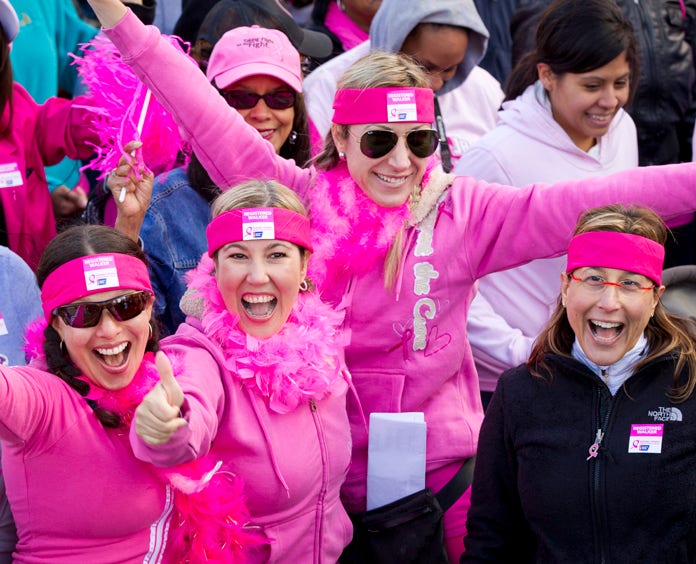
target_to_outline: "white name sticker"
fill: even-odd
[[[9,163],[5,164],[0,164],[0,188],[10,188],[24,185],[23,178],[21,172],[17,163]]]
[[[273,213],[273,209],[257,209],[245,211],[244,210],[242,220],[243,240],[270,240],[275,239]]]
[[[417,121],[417,109],[415,91],[405,91],[387,92],[387,117],[389,122]]]
[[[663,438],[664,424],[632,424],[629,438],[628,453],[657,454],[661,453],[662,442]]]
[[[106,256],[104,257],[91,257],[83,259],[83,267],[86,289],[90,291],[95,290],[119,287],[119,283],[118,274],[113,256]]]

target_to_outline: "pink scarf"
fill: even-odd
[[[353,180],[344,161],[329,170],[320,170],[310,191],[312,239],[314,250],[309,267],[309,275],[319,288],[324,288],[327,281],[347,275],[360,276],[377,268],[382,270],[387,253],[401,230],[417,225],[434,207],[444,191],[451,183],[454,176],[444,174],[437,166],[438,161],[430,158],[416,198],[411,198],[398,207],[383,207],[374,202]]]
[[[350,175],[345,162],[341,162],[335,167],[326,171],[320,171],[310,195],[314,253],[310,262],[310,277],[319,287],[323,287],[328,276],[349,274],[360,275],[382,266],[387,252],[398,233],[411,216],[408,201],[399,207],[389,208],[379,206],[360,189]]]
[[[346,335],[340,328],[344,316],[322,302],[315,293],[301,293],[287,321],[280,332],[267,339],[256,339],[237,328],[238,317],[227,310],[213,275],[213,261],[205,254],[197,267],[186,275],[189,289],[197,292],[205,304],[201,321],[205,334],[219,346],[225,357],[225,365],[229,372],[239,378],[242,383],[265,398],[270,409],[278,413],[287,413],[312,400],[319,400],[337,392],[346,385],[342,350],[347,343]]]

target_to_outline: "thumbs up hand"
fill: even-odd
[[[184,400],[183,391],[174,377],[171,365],[165,354],[161,351],[156,354],[155,362],[159,373],[160,380],[150,392],[145,396],[135,412],[134,424],[137,435],[142,438],[145,443],[155,446],[165,444],[177,430],[188,423],[180,415],[180,408]]]

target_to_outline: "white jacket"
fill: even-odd
[[[491,182],[521,186],[536,182],[549,182],[603,175],[638,166],[637,138],[635,126],[630,116],[622,110],[618,112],[600,143],[587,153],[578,148],[552,116],[549,103],[541,83],[531,86],[517,99],[504,103],[497,127],[479,140],[456,165],[455,172]],[[468,333],[483,390],[493,391],[501,371],[526,361],[534,339],[546,323],[556,304],[560,291],[560,273],[565,270],[566,259],[565,255],[556,258],[537,260],[521,267],[485,276],[479,282],[479,293],[472,303],[468,320]]]

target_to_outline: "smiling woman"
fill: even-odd
[[[198,554],[182,531],[208,531],[212,528],[225,547],[223,556],[233,558],[236,547],[253,545],[255,537],[243,528],[249,517],[234,480],[211,473],[212,463],[203,459],[195,465],[164,471],[136,460],[128,443],[129,429],[136,407],[146,393],[161,381],[174,381],[173,368],[158,347],[157,329],[151,323],[153,295],[143,252],[134,240],[109,227],[82,225],[64,231],[49,243],[38,264],[37,277],[41,290],[43,316],[29,327],[27,351],[32,360],[27,367],[0,367],[0,437],[3,442],[3,473],[18,535],[14,561],[58,561],[68,563],[115,561],[131,564],[146,561],[180,562]],[[221,546],[210,543],[205,547],[207,555],[217,555]]]
[[[587,211],[580,219],[569,248],[567,272],[562,274],[562,294],[553,317],[538,339],[528,363],[502,375],[482,425],[463,562],[595,561],[600,554],[607,561],[636,561],[640,557],[650,561],[689,562],[696,558],[696,543],[690,533],[696,525],[691,503],[696,492],[694,443],[696,432],[688,422],[696,421],[696,370],[695,327],[689,322],[666,313],[659,300],[665,288],[661,285],[666,227],[653,211],[636,207],[608,206]],[[636,530],[660,530],[660,537],[630,534]],[[635,495],[635,484],[642,484],[639,497]]]
[[[177,381],[186,403],[176,402],[176,410],[164,419],[161,415],[171,403],[168,395],[156,388],[136,411],[133,450],[140,459],[162,465],[183,463],[206,453],[222,462],[222,469],[244,478],[252,522],[267,539],[267,545],[248,553],[249,562],[288,561],[336,561],[351,535],[350,522],[338,496],[350,459],[350,435],[346,409],[347,373],[342,356],[345,339],[339,327],[344,317],[322,302],[305,274],[313,247],[307,211],[293,192],[276,182],[250,181],[220,195],[213,205],[213,218],[207,229],[208,251],[195,271],[188,274],[189,290],[184,297],[184,309],[191,314],[174,335],[162,340],[163,349],[188,367]],[[179,405],[188,425],[176,428]]]

